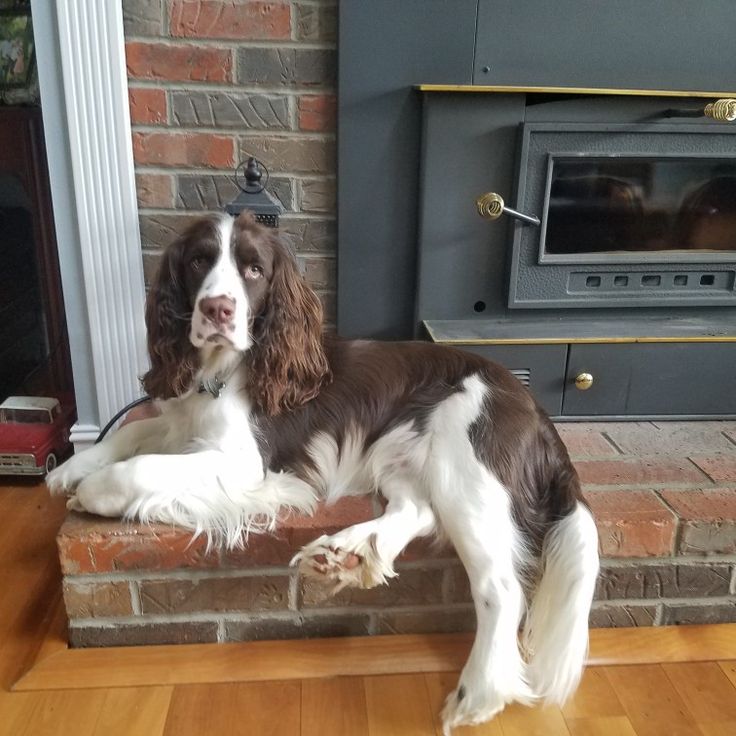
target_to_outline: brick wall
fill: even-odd
[[[345,590],[331,599],[287,564],[303,543],[372,517],[380,510],[368,498],[349,498],[311,518],[293,518],[282,524],[277,534],[252,537],[247,550],[206,553],[204,539],[192,542],[188,534],[164,526],[154,530],[72,514],[60,532],[59,543],[71,642],[77,646],[208,641],[469,630],[475,625],[467,578],[451,548],[435,549],[422,541],[412,544],[396,566],[400,574],[387,585],[369,590]],[[590,620],[592,626],[629,626],[736,621],[736,422],[565,424],[557,426],[578,469],[598,526],[602,567]]]
[[[144,268],[148,282],[153,274],[162,248],[172,241],[193,217],[222,208],[239,193],[232,176],[235,164],[251,153],[266,164],[271,174],[269,189],[283,204],[282,228],[299,254],[307,278],[323,299],[328,323],[334,323],[335,283],[335,150],[336,0],[277,0],[271,3],[254,0],[123,0],[127,62]]]

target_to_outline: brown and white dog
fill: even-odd
[[[280,508],[311,509],[316,496],[331,501],[348,494],[380,492],[388,502],[383,516],[310,543],[297,557],[302,570],[336,586],[374,587],[395,575],[394,560],[413,538],[440,533],[450,538],[468,574],[477,617],[477,637],[456,689],[449,695],[443,713],[444,729],[490,719],[511,701],[562,703],[577,686],[587,652],[587,623],[598,567],[596,527],[582,497],[577,476],[554,426],[529,393],[507,370],[475,355],[420,342],[344,341],[323,337],[321,302],[301,279],[295,261],[274,232],[245,215],[237,219],[219,215],[199,221],[166,251],[146,311],[152,367],[143,380],[147,392],[156,399],[159,416],[127,424],[100,444],[77,455],[47,477],[51,492],[70,494],[69,506],[100,514],[173,522],[236,544],[249,529],[272,527]]]

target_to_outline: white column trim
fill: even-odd
[[[147,365],[143,313],[145,296],[129,111],[122,6],[120,0],[56,0],[56,13],[76,210],[94,378],[98,426],[104,425],[122,406],[141,395],[139,377]],[[95,425],[81,419],[72,430],[72,440],[76,446],[86,445],[95,430]]]

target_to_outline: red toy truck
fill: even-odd
[[[10,396],[0,404],[0,475],[26,475],[43,476],[57,466],[58,459],[65,457],[70,450],[69,433],[69,413],[63,410],[58,399],[45,397]]]

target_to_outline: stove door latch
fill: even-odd
[[[512,217],[522,222],[536,226],[540,226],[540,219],[533,215],[525,214],[506,206],[502,197],[498,194],[494,192],[488,192],[479,196],[476,200],[476,205],[479,215],[484,218],[493,221],[497,220],[504,214]]]

